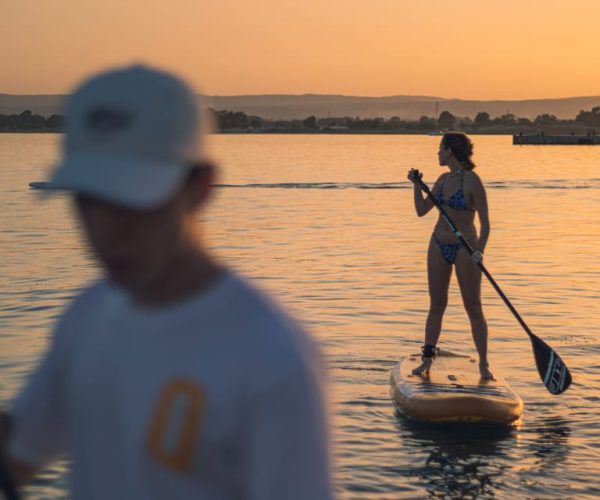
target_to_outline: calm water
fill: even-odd
[[[421,168],[430,184],[442,170],[436,164],[438,138],[421,136],[264,136],[214,136],[212,152],[223,168],[211,208],[202,215],[205,239],[217,255],[270,289],[309,326],[323,347],[331,369],[336,431],[336,449],[340,496],[345,499],[383,499],[432,497],[579,498],[600,496],[599,384],[600,380],[600,147],[513,147],[509,137],[474,137],[478,170],[488,187],[492,232],[486,255],[486,265],[534,332],[550,343],[570,366],[575,381],[569,392],[556,398],[548,394],[538,378],[527,337],[490,286],[484,283],[484,308],[489,323],[492,368],[508,380],[525,402],[523,424],[517,429],[423,426],[396,416],[388,396],[388,373],[398,358],[419,349],[428,302],[424,256],[435,214],[419,219],[414,215],[411,190],[404,180],[409,166]],[[86,254],[69,214],[68,200],[60,196],[42,202],[27,183],[46,179],[46,167],[57,159],[59,135],[0,135],[0,277],[0,401],[5,401],[17,390],[45,346],[50,328],[65,302],[99,271]],[[456,283],[453,279],[441,342],[442,347],[474,354]],[[65,493],[63,467],[57,464],[31,488],[31,498],[53,498]]]

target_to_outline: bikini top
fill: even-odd
[[[438,194],[436,198],[441,205],[445,205],[453,209],[458,210],[465,210],[474,211],[474,209],[468,207],[467,202],[465,195],[463,186],[464,174],[464,170],[461,170],[460,179],[460,187],[453,195],[448,198],[448,200],[444,200],[443,190],[445,182],[448,176],[443,179],[439,189]]]

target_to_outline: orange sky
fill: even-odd
[[[329,93],[359,95],[430,95],[471,99],[526,99],[600,94],[600,56],[598,34],[600,1],[594,0],[236,0],[5,0],[0,18],[0,93],[67,93],[79,79],[101,68],[140,60],[176,71],[186,77],[198,91],[216,95],[278,93]]]

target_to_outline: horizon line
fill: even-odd
[[[581,95],[557,97],[508,98],[474,98],[444,97],[416,94],[406,94],[376,95],[372,96],[364,95],[307,92],[303,93],[271,93],[227,94],[208,94],[195,92],[197,96],[201,96],[212,98],[261,97],[305,97],[309,96],[326,97],[342,97],[368,99],[414,98],[418,98],[445,101],[460,101],[464,102],[475,101],[500,102],[548,101],[559,100],[579,99],[600,98],[600,94],[596,95]],[[70,95],[70,93],[42,93],[20,94],[0,92],[0,96],[17,97],[62,97]]]

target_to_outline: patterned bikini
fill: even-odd
[[[448,200],[444,200],[443,191],[445,182],[448,176],[443,179],[436,197],[439,203],[455,210],[462,210],[473,211],[475,210],[468,207],[463,185],[464,179],[464,170],[461,170],[460,177],[460,187]],[[462,246],[461,242],[453,243],[446,243],[441,241],[434,233],[433,236],[434,240],[438,246],[445,260],[450,264],[454,264],[458,252]]]

